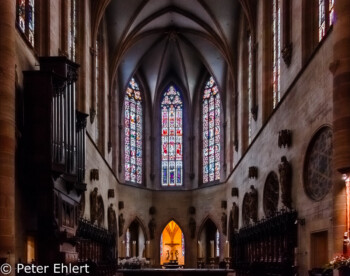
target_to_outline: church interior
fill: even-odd
[[[47,275],[223,275],[252,276],[333,275],[331,270],[350,271],[350,12],[350,2],[346,0],[16,0],[0,2],[0,275],[35,275],[34,267],[48,265]],[[54,263],[82,269],[51,272]],[[332,261],[341,258],[344,262],[337,268]],[[83,265],[89,267],[89,274],[84,274]]]

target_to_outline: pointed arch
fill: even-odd
[[[198,229],[198,238],[199,236],[203,230],[207,221],[211,221],[216,227],[218,230],[219,228],[217,223],[215,223],[215,220],[210,214],[206,216],[202,221]]]
[[[128,227],[127,228],[125,236],[126,250],[126,254],[128,257],[137,256],[135,257],[139,256],[141,257],[144,255],[145,247],[145,243],[148,239],[147,232],[145,228],[144,224],[141,219],[136,216],[130,223]]]
[[[91,39],[92,45],[93,45],[97,38],[98,29],[106,9],[111,0],[104,0],[100,1],[91,1],[91,9],[92,13],[91,18]]]
[[[180,225],[173,219],[171,219],[161,228],[160,241],[160,264],[163,265],[172,264],[185,265],[185,245],[186,245],[184,232]]]
[[[129,82],[124,92],[123,99],[123,108],[121,108],[122,113],[120,117],[124,120],[121,123],[121,129],[124,128],[121,134],[124,145],[120,147],[120,156],[119,164],[124,163],[124,168],[120,168],[123,173],[124,182],[130,184],[137,184],[139,185],[144,183],[144,150],[145,146],[144,139],[144,120],[145,116],[144,105],[144,94],[137,81],[133,76]],[[123,155],[124,162],[121,161]]]
[[[179,223],[179,221],[173,217],[172,217],[167,220],[166,221],[166,222],[162,224],[160,228],[161,229],[161,233],[167,225],[172,221],[174,221],[179,227],[184,234],[184,232],[185,228],[183,227],[181,227],[181,223]]]
[[[143,146],[143,115],[142,98],[138,83],[132,77],[127,88],[125,91],[124,102],[124,161],[125,165],[124,172],[124,176],[125,182],[130,182],[140,184],[142,183],[142,170],[143,164],[142,160],[143,154],[142,150]]]
[[[142,231],[144,235],[146,240],[150,239],[149,238],[149,236],[147,230],[143,221],[137,216],[135,216],[131,221],[129,225],[130,226],[133,222],[137,222],[142,230]]]
[[[182,145],[178,147],[182,162],[181,185],[176,185],[176,181],[170,185],[162,185],[162,170],[158,175],[157,172],[153,171],[152,175],[157,177],[154,184],[158,187],[161,188],[167,187],[167,189],[173,189],[171,188],[180,189],[189,187],[182,184],[190,182],[185,180],[189,175],[186,168],[189,167],[190,158],[188,142],[191,126],[191,125],[188,119],[190,116],[189,112],[190,108],[189,97],[188,92],[183,85],[176,77],[167,76],[162,84],[157,90],[155,100],[153,118],[154,123],[153,134],[154,139],[152,140],[154,144],[153,165],[154,169],[159,166],[162,167],[162,157],[163,153],[162,134],[163,131],[162,126],[162,112],[161,106],[164,95],[172,85],[180,93],[182,104],[182,124],[181,139],[178,137],[178,141],[182,140]],[[179,160],[171,160],[172,162],[181,161]],[[174,147],[177,146],[175,141]],[[173,177],[177,177],[176,173]]]
[[[139,23],[129,32],[127,36],[123,37],[121,41],[115,51],[113,57],[114,62],[111,68],[111,79],[113,80],[116,74],[116,70],[124,54],[126,49],[130,46],[129,43],[132,42],[139,33],[141,29],[149,23],[153,21],[163,15],[169,13],[174,13],[182,15],[200,26],[205,30],[206,34],[204,34],[209,40],[213,42],[216,46],[230,62],[229,63],[230,65],[234,64],[230,54],[231,51],[230,48],[227,44],[226,40],[218,35],[207,23],[193,14],[189,12],[175,6],[169,6],[158,11],[143,20]]]
[[[202,165],[203,183],[207,183],[216,181],[220,181],[221,177],[221,140],[222,136],[221,123],[221,118],[222,108],[220,94],[218,87],[213,77],[210,76],[204,87],[201,98],[202,102]]]
[[[220,253],[220,240],[221,238],[219,229],[217,225],[211,217],[209,214],[202,222],[199,228],[198,235],[198,241],[201,243],[203,251],[203,255],[205,263],[209,263],[210,258],[213,257],[219,257]],[[211,251],[214,250],[214,252]]]
[[[161,186],[183,186],[183,96],[175,85],[171,84],[162,94],[160,103],[161,115],[161,147],[162,151],[161,160]]]

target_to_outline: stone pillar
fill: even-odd
[[[15,260],[14,256],[15,244],[15,188],[15,22],[16,18],[15,11],[15,5],[16,1],[0,1],[0,32],[1,36],[0,43],[0,258],[7,258],[6,261],[13,265]]]
[[[335,0],[335,22],[333,28],[333,61],[330,66],[333,76],[333,135],[334,147],[333,158],[335,173],[333,177],[334,179],[333,191],[334,195],[334,201],[333,205],[334,211],[333,221],[334,225],[334,253],[342,253],[343,238],[344,232],[348,231],[345,226],[346,222],[346,207],[345,184],[341,177],[343,173],[350,173],[350,49],[350,0]]]

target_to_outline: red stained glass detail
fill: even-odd
[[[212,76],[206,84],[203,94],[202,114],[203,130],[203,184],[211,181],[220,180],[220,124],[221,102],[220,97],[219,90]]]
[[[161,181],[163,186],[167,186],[182,185],[182,111],[182,100],[180,92],[173,86],[170,86],[167,91],[164,92],[161,104],[162,142],[162,170]]]
[[[125,181],[128,181],[140,184],[142,183],[142,112],[141,93],[139,89],[138,85],[134,79],[132,78],[126,91],[124,101],[124,105],[125,113],[124,111],[125,139],[125,152],[124,156],[125,162]]]

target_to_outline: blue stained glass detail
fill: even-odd
[[[17,3],[16,10],[17,8],[17,23],[22,33],[24,33],[32,47],[34,47],[34,34],[35,26],[34,15],[35,9],[34,4],[34,0],[18,0]]]
[[[168,89],[168,90],[164,92],[161,103],[161,124],[162,128],[161,131],[162,142],[161,146],[162,174],[162,180],[161,182],[163,186],[182,186],[182,166],[183,150],[182,139],[183,131],[182,127],[183,121],[183,106],[181,94],[172,84]]]
[[[140,184],[142,183],[142,101],[141,94],[139,90],[138,85],[133,77],[129,83],[126,93],[124,101],[124,109],[125,141],[125,171],[124,178],[125,176],[125,181]]]
[[[203,132],[203,183],[206,183],[218,180],[220,180],[220,123],[221,103],[219,91],[214,79],[211,76],[209,80],[206,84],[203,94],[202,112]]]

